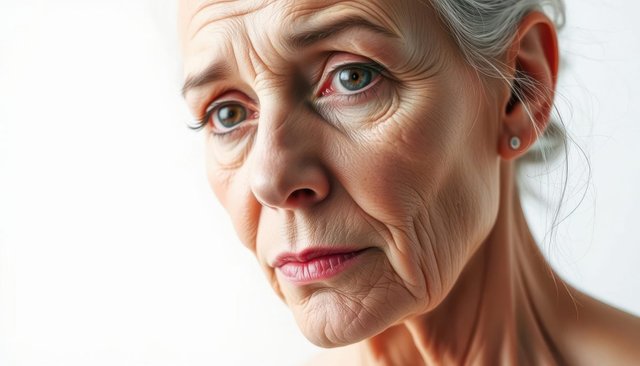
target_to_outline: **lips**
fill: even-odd
[[[338,250],[334,249],[311,248],[297,254],[293,253],[284,253],[278,256],[275,261],[273,266],[278,269],[285,278],[293,283],[302,284],[330,278],[347,269],[348,267],[356,262],[358,258],[366,249],[342,249]]]

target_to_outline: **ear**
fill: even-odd
[[[539,137],[548,125],[553,104],[559,61],[559,56],[557,36],[555,25],[547,16],[540,12],[534,11],[523,18],[518,28],[517,34],[507,53],[507,64],[511,71],[513,90],[501,102],[502,111],[501,128],[499,143],[499,155],[506,160],[514,159],[524,154]],[[516,149],[511,148],[510,141],[516,135],[521,141],[520,146]]]

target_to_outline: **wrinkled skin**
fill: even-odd
[[[185,90],[185,98],[195,117],[201,118],[212,103],[223,101],[241,108],[247,117],[236,125],[233,133],[219,137],[222,127],[209,120],[205,126],[208,179],[215,194],[230,215],[241,241],[254,253],[273,288],[292,311],[302,332],[313,343],[328,348],[358,343],[432,311],[446,300],[466,267],[476,268],[471,259],[491,238],[505,238],[496,234],[496,227],[512,232],[498,213],[516,205],[510,164],[535,141],[535,133],[522,108],[505,112],[511,94],[505,82],[481,77],[468,65],[430,7],[417,1],[232,1],[181,1],[181,26],[185,76],[197,75],[214,62],[224,62],[223,77]],[[295,252],[318,245],[366,249],[358,266],[332,278],[305,285],[290,283],[273,265],[276,256],[284,251]],[[540,130],[546,127],[557,70],[557,51],[549,21],[539,17],[540,28],[526,45],[527,38],[513,50],[526,64],[531,55],[531,68],[541,68],[541,81],[552,92],[531,105]],[[351,95],[340,89],[334,69],[349,64],[368,64],[373,62],[383,69],[372,73],[372,82]],[[299,48],[310,39],[301,38],[296,46],[289,41],[292,36],[344,18],[367,19],[389,35],[365,26],[354,27]],[[521,151],[509,150],[507,140],[514,135],[523,137]],[[420,338],[415,326],[407,326],[414,339]],[[531,266],[542,273],[547,269],[541,262]],[[430,358],[418,347],[423,359]],[[329,85],[330,93],[321,93]],[[507,239],[499,242],[507,248]]]
[[[241,18],[222,19],[193,34],[191,49],[202,48],[192,63],[200,64],[222,54],[238,68],[240,91],[259,101],[260,117],[244,135],[224,142],[208,138],[209,176],[212,187],[231,215],[243,242],[254,252],[273,285],[289,305],[305,335],[321,346],[345,345],[373,335],[410,314],[423,312],[436,306],[448,292],[467,260],[490,230],[497,214],[498,176],[498,156],[496,150],[498,110],[484,102],[480,89],[466,87],[477,84],[476,76],[464,65],[437,24],[413,19],[410,5],[397,6],[394,18],[380,17],[388,11],[375,4],[368,8],[351,1],[332,6],[295,2],[296,6],[268,3]],[[293,75],[304,65],[281,41],[285,32],[352,14],[364,16],[401,33],[403,41],[377,36],[378,42],[368,42],[371,31],[346,32],[307,51],[314,67],[307,71],[319,74],[330,57],[343,56],[354,62],[364,57],[382,64],[397,81],[382,76],[367,96],[354,103],[336,95],[311,100],[332,110],[318,115],[291,92]],[[372,247],[363,265],[338,279],[302,287],[285,283],[268,263],[281,251],[297,251],[313,245]],[[303,187],[315,191],[313,201],[297,204],[286,203],[286,196]],[[213,37],[231,39],[212,50],[203,48]],[[197,101],[209,102],[204,87]],[[425,5],[415,16],[423,17],[430,12]],[[203,111],[202,103],[192,103],[194,111]],[[215,5],[206,11],[219,12]]]

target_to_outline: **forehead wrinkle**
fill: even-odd
[[[260,27],[250,26],[253,24],[261,24],[261,14],[256,14],[245,19],[246,39],[248,43],[248,52],[252,59],[254,68],[258,71],[262,65],[264,71],[268,70],[275,75],[281,76],[290,71],[286,64],[289,60],[289,56],[280,45],[280,41],[282,31],[281,27],[278,27],[266,30]],[[286,22],[277,22],[281,24]]]
[[[190,17],[187,29],[187,35],[190,29],[195,29],[188,38],[192,41],[200,31],[210,25],[216,22],[236,18],[240,18],[246,15],[261,10],[275,0],[247,1],[241,0],[228,0],[224,1],[210,1],[198,7]],[[199,18],[204,18],[200,22]],[[229,4],[238,4],[234,6]]]
[[[400,38],[398,35],[385,28],[367,20],[363,17],[356,15],[349,15],[349,16],[338,18],[336,20],[321,28],[306,31],[296,34],[289,35],[286,40],[287,45],[291,48],[296,49],[300,49],[305,48],[315,43],[343,32],[351,28],[365,28],[375,33],[384,35],[391,38]]]
[[[212,0],[210,1],[205,1],[197,7],[195,13],[201,12],[203,10],[209,7],[216,5],[226,4],[241,1],[239,0]]]
[[[286,29],[279,27],[279,31],[285,31],[281,41],[284,48],[294,53],[298,53],[301,49],[309,47],[315,43],[337,35],[343,31],[348,31],[350,27],[367,29],[369,31],[398,40],[402,38],[402,29],[397,23],[398,19],[394,19],[384,5],[376,1],[361,2],[355,1],[326,1],[319,4],[314,2],[294,3],[290,13],[286,15],[281,23],[287,25]]]
[[[209,87],[213,84],[240,85],[246,85],[250,84],[249,80],[253,80],[253,75],[246,75],[241,71],[246,71],[250,68],[240,66],[247,63],[247,57],[244,42],[230,42],[235,37],[246,37],[243,33],[238,31],[238,27],[242,27],[241,18],[235,18],[224,22],[227,23],[212,29],[207,29],[207,33],[199,36],[206,41],[196,41],[196,47],[192,47],[191,62],[185,63],[185,79],[183,91],[183,96],[188,100],[194,98],[187,98],[187,91],[196,89],[195,96],[204,95],[217,88]],[[199,87],[206,87],[201,94],[197,91]]]
[[[267,70],[272,74],[281,76],[291,71],[286,62],[274,63],[276,61],[291,61],[298,58],[299,52],[290,49],[286,44],[287,37],[298,35],[297,40],[304,44],[317,40],[321,41],[332,35],[320,33],[311,34],[308,30],[317,30],[332,23],[336,25],[341,20],[358,26],[358,19],[371,20],[372,25],[369,29],[380,33],[395,34],[395,39],[402,35],[401,27],[397,23],[400,19],[395,19],[399,14],[392,9],[384,9],[384,4],[374,1],[364,3],[355,1],[314,1],[262,0],[258,6],[240,8],[236,6],[226,10],[226,18],[219,17],[207,20],[192,37],[193,38],[204,29],[208,29],[214,23],[219,22],[228,24],[216,24],[213,28],[222,29],[224,36],[217,39],[228,47],[236,56],[234,64],[241,66],[241,57],[252,70],[248,70],[252,75],[247,75],[256,82],[255,77]],[[228,4],[238,4],[238,0],[225,1],[208,1],[198,7],[199,15],[210,14],[221,6]],[[204,34],[202,44],[211,43],[211,37]],[[269,11],[264,8],[271,4]],[[238,25],[238,28],[227,25]],[[240,13],[238,9],[245,10]]]
[[[253,81],[253,86],[255,89],[259,89],[260,80],[259,76],[269,69],[263,57],[260,56],[260,53],[252,40],[247,23],[251,21],[244,18],[237,23],[246,31],[238,36],[242,38],[243,42],[231,42],[234,53],[238,62],[239,71],[243,71],[249,74],[244,76]],[[244,62],[241,64],[246,66],[241,68],[240,58],[236,56],[240,54]],[[236,50],[236,47],[240,47],[240,50]]]

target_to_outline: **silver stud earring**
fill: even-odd
[[[510,139],[510,147],[514,150],[518,150],[521,145],[520,137],[514,136]]]

